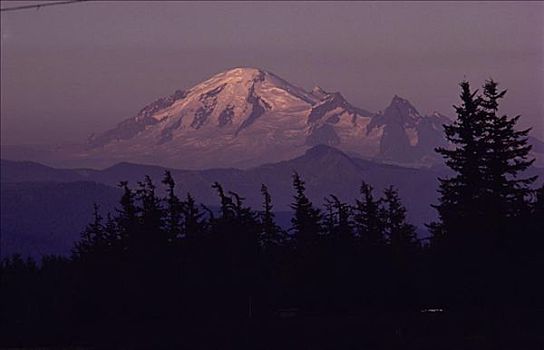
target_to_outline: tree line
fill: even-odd
[[[472,91],[468,82],[461,82],[461,104],[455,107],[458,117],[451,125],[444,126],[445,136],[453,147],[437,149],[454,175],[439,179],[438,221],[427,224],[432,236],[427,240],[418,239],[415,227],[406,221],[406,210],[395,187],[385,188],[380,196],[363,180],[354,203],[345,203],[332,194],[319,207],[306,196],[304,179],[294,172],[291,228],[285,230],[276,223],[272,195],[264,184],[261,188],[262,207],[256,210],[245,205],[241,195],[226,190],[218,183],[212,184],[218,195],[218,208],[201,205],[189,194],[182,198],[177,195],[175,182],[169,171],[164,174],[162,195],[147,175],[134,189],[121,181],[122,194],[117,211],[104,216],[95,205],[92,221],[83,232],[70,257],[47,256],[40,263],[17,256],[2,260],[1,325],[14,342],[30,339],[70,342],[79,339],[96,339],[96,326],[105,334],[118,327],[146,324],[147,328],[175,324],[186,329],[209,320],[274,319],[289,313],[297,315],[344,315],[352,313],[371,315],[417,312],[427,309],[454,310],[479,310],[485,314],[494,314],[499,310],[542,310],[544,290],[540,275],[544,267],[544,186],[534,190],[535,177],[523,177],[523,173],[534,161],[529,159],[528,130],[515,130],[519,116],[512,118],[498,114],[498,104],[507,92],[498,90],[497,83],[491,80],[485,83],[482,93]]]

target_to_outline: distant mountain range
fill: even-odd
[[[434,147],[445,144],[442,125],[451,121],[436,111],[431,115],[422,115],[407,100],[395,96],[383,112],[373,113],[352,105],[338,92],[331,93],[317,87],[308,92],[269,72],[253,68],[236,68],[218,74],[186,91],[179,90],[170,96],[158,99],[144,107],[133,117],[120,122],[117,126],[103,133],[91,136],[86,144],[58,146],[52,149],[6,148],[2,153],[2,158],[33,160],[57,166],[105,167],[124,161],[190,169],[225,167],[247,168],[267,163],[291,159],[301,155],[310,148],[319,144],[333,146],[351,155],[406,164],[431,164],[437,160]]]
[[[0,170],[2,188],[1,195],[1,222],[3,254],[16,251],[32,254],[57,253],[66,253],[83,228],[90,221],[93,201],[98,203],[104,211],[113,210],[121,193],[116,186],[121,180],[128,180],[132,187],[146,175],[150,175],[159,187],[166,167],[121,163],[103,170],[83,169],[58,169],[31,162],[18,162],[2,160]],[[189,190],[198,201],[212,207],[218,205],[217,195],[211,187],[214,181],[220,182],[226,189],[234,191],[246,198],[246,203],[256,209],[260,208],[262,200],[259,190],[262,183],[268,186],[273,197],[274,211],[285,213],[279,219],[287,223],[293,194],[291,183],[293,171],[298,171],[306,181],[308,196],[320,207],[324,197],[334,193],[347,202],[355,202],[362,179],[375,186],[377,196],[384,187],[395,184],[409,209],[410,219],[420,226],[433,217],[433,209],[428,205],[435,200],[436,178],[441,172],[435,169],[414,169],[382,164],[351,157],[332,147],[320,145],[310,149],[303,155],[291,160],[268,164],[244,170],[232,169],[186,170],[170,169],[177,183],[180,196]]]
[[[435,218],[435,212],[430,205],[436,202],[438,177],[448,175],[444,167],[412,168],[384,164],[349,156],[340,150],[320,144],[311,148],[302,155],[291,160],[267,164],[245,170],[233,169],[186,170],[170,169],[177,183],[179,196],[190,191],[198,201],[212,207],[217,206],[219,202],[216,193],[211,187],[214,181],[220,182],[226,190],[235,191],[246,199],[246,203],[256,209],[260,208],[262,200],[259,190],[262,183],[268,186],[273,197],[274,210],[279,213],[278,219],[284,224],[288,224],[293,193],[291,184],[293,171],[298,171],[306,182],[308,196],[320,207],[325,197],[332,193],[348,203],[355,203],[362,180],[372,184],[378,197],[388,185],[393,185],[399,189],[400,196],[407,207],[410,221],[420,228]],[[103,213],[113,210],[119,198],[120,191],[116,186],[121,180],[127,180],[133,188],[146,175],[150,175],[160,190],[160,182],[167,168],[129,163],[121,163],[103,170],[83,169],[58,169],[31,162],[18,162],[2,160],[0,170],[1,190],[1,210],[2,255],[17,251],[29,254],[67,253],[81,231],[91,218],[93,201],[101,206]],[[544,169],[531,168],[528,175],[538,174],[544,179]]]

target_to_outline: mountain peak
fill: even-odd
[[[218,73],[214,75],[207,80],[197,85],[190,90],[193,91],[199,90],[199,88],[205,89],[212,88],[226,84],[241,84],[245,85],[252,82],[263,81],[265,77],[270,75],[270,73],[260,69],[251,67],[238,67],[230,69]]]
[[[430,116],[438,118],[446,118],[448,117],[443,114],[437,111],[433,111]]]
[[[309,149],[301,156],[291,161],[294,165],[294,168],[298,170],[302,170],[308,166],[312,168],[314,173],[318,169],[319,173],[336,178],[341,177],[345,174],[355,170],[359,168],[353,159],[337,148],[322,144],[319,144]],[[295,166],[298,164],[302,164],[304,166]]]
[[[305,152],[304,156],[313,159],[329,157],[336,157],[349,158],[345,153],[338,149],[324,144],[319,144],[312,147]]]
[[[399,96],[395,94],[391,101],[390,105],[411,105],[409,101],[406,99]]]
[[[271,74],[270,73],[264,70],[258,68],[252,67],[236,67],[219,73],[214,76],[223,75],[226,77],[245,77],[250,78],[258,76],[267,75]]]
[[[421,116],[414,106],[407,100],[397,95],[394,95],[389,106],[388,106],[384,112],[385,115],[392,114],[399,118],[403,120],[410,120],[415,121],[421,118]]]
[[[321,87],[317,85],[311,90],[311,94],[319,98],[320,99],[322,99],[328,96],[330,93],[321,88]]]
[[[254,73],[258,73],[265,72],[265,70],[258,68],[254,67],[240,66],[239,67],[235,67],[224,72],[237,72]]]

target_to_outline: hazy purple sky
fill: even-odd
[[[491,76],[509,90],[502,111],[523,115],[521,125],[535,127],[534,135],[544,140],[544,2],[445,3],[327,2],[270,3],[230,2],[188,3],[168,2],[87,2],[1,14],[1,135],[3,144],[65,142],[80,142],[93,132],[100,132],[133,115],[142,107],[156,98],[171,94],[174,90],[188,88],[218,72],[238,66],[251,66],[266,69],[297,85],[308,88],[318,84],[327,90],[341,91],[352,104],[374,111],[384,109],[394,94],[407,98],[423,113],[435,110],[453,116],[452,104],[457,103],[458,82],[465,78],[477,86]],[[1,2],[2,8],[29,2]]]

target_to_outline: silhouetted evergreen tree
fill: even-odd
[[[390,258],[386,253],[385,245],[386,243],[384,218],[381,208],[382,200],[374,198],[372,186],[363,181],[359,189],[360,199],[356,199],[353,218],[355,235],[357,239],[358,257],[358,274],[355,278],[358,297],[358,302],[366,308],[371,308],[381,307],[387,299],[387,293],[390,288],[387,281],[390,279],[391,272],[389,268],[390,262]]]
[[[391,186],[384,191],[384,195],[382,212],[382,216],[384,220],[384,228],[388,243],[392,250],[394,255],[405,255],[414,252],[419,246],[419,242],[417,238],[414,226],[406,222],[406,209],[402,204],[399,197],[398,192],[395,188]]]
[[[201,212],[194,199],[190,193],[187,193],[185,201],[183,201],[182,209],[184,218],[183,223],[183,230],[186,238],[193,238],[198,236],[204,234],[206,227],[206,223],[204,217],[204,213]]]
[[[94,255],[98,254],[101,249],[104,249],[105,232],[105,228],[103,224],[103,218],[99,213],[98,204],[93,204],[93,217],[92,221],[84,230],[81,235],[81,239],[75,243],[73,250],[73,256],[77,259],[84,259]]]
[[[456,108],[458,119],[451,125],[445,126],[446,137],[457,148],[451,149],[440,148],[436,150],[445,157],[447,165],[457,173],[452,178],[440,179],[440,204],[436,207],[439,213],[440,222],[432,226],[437,239],[442,234],[447,235],[448,244],[451,248],[470,245],[480,252],[483,247],[496,244],[499,237],[498,231],[508,225],[507,219],[516,216],[524,209],[527,198],[531,191],[530,185],[537,177],[519,178],[520,173],[527,169],[534,161],[527,159],[531,146],[526,143],[529,130],[518,131],[514,128],[520,116],[511,119],[504,115],[498,116],[498,104],[507,91],[498,91],[496,82],[490,80],[484,85],[483,96],[471,91],[468,82],[461,83],[462,91],[461,97],[463,104]]]
[[[148,245],[153,244],[156,248],[164,247],[164,243],[166,243],[169,237],[163,234],[163,210],[161,206],[161,202],[155,192],[156,188],[149,176],[145,176],[144,181],[138,183],[139,187],[136,192],[136,199],[140,201],[141,207],[139,216],[140,228],[137,230],[141,235],[142,242],[141,243],[145,245],[147,249],[152,248]]]
[[[258,257],[259,263],[259,269],[256,278],[259,300],[254,299],[254,304],[258,313],[264,314],[273,312],[278,302],[285,293],[285,277],[292,268],[287,259],[289,255],[290,251],[287,246],[289,238],[286,233],[275,221],[275,215],[273,211],[272,199],[267,187],[263,183],[261,186],[261,193],[263,197],[262,207],[259,216],[259,239],[260,253]]]
[[[267,187],[263,183],[261,186],[261,193],[263,197],[263,203],[262,210],[260,214],[260,219],[261,231],[259,235],[260,243],[265,250],[283,244],[286,238],[284,231],[275,222],[275,215],[273,211],[272,199]]]
[[[223,291],[220,295],[214,294],[215,303],[213,307],[216,311],[229,313],[235,317],[248,317],[248,313],[255,290],[254,278],[257,261],[259,224],[255,212],[243,204],[243,198],[236,193],[230,191],[227,195],[220,184],[216,182],[212,186],[217,192],[221,203],[219,216],[210,219],[210,234],[205,248],[208,252],[209,261],[204,263],[212,270],[206,283],[211,285],[210,290],[219,288]]]
[[[120,208],[115,210],[117,210],[116,223],[119,235],[120,250],[124,251],[128,250],[129,241],[133,238],[134,233],[139,229],[138,209],[135,203],[135,194],[133,190],[129,188],[127,181],[122,181],[119,185],[123,191],[120,201]]]
[[[231,198],[225,194],[225,193],[221,185],[217,182],[215,182],[212,186],[212,188],[216,190],[218,194],[220,199],[220,203],[221,217],[224,220],[228,220],[232,219],[235,215],[234,210],[234,204]]]
[[[183,229],[183,219],[184,209],[181,201],[175,193],[175,182],[170,172],[166,170],[162,183],[167,186],[167,195],[165,199],[167,206],[165,210],[166,211],[165,226],[165,231],[169,242],[174,242],[179,240],[186,233]]]
[[[296,171],[293,175],[293,186],[295,190],[294,202],[290,205],[294,211],[294,215],[291,221],[292,223],[292,228],[297,245],[298,248],[302,248],[305,246],[310,246],[316,243],[321,232],[322,215],[319,209],[315,208],[312,203],[305,194],[305,183]]]
[[[477,95],[478,91],[471,91],[469,83],[465,81],[460,84],[461,88],[461,106],[455,106],[458,118],[450,125],[444,125],[444,129],[447,140],[454,145],[455,149],[439,148],[435,150],[445,158],[445,164],[455,172],[455,176],[439,179],[440,204],[436,206],[439,216],[439,221],[430,225],[435,246],[439,246],[443,240],[447,241],[447,247],[452,250],[457,250],[470,245],[478,245],[478,241],[485,241],[481,236],[483,235],[482,228],[478,223],[483,214],[484,206],[484,170],[481,163],[487,152],[485,133],[486,128],[485,113],[481,107],[481,98]]]
[[[412,308],[418,305],[418,284],[417,286],[418,275],[422,273],[417,269],[417,261],[419,250],[419,242],[416,235],[415,228],[416,227],[406,222],[406,209],[402,204],[397,191],[393,186],[384,190],[384,194],[381,210],[385,232],[389,253],[390,279],[387,293],[389,306],[396,310]]]
[[[333,240],[341,241],[346,243],[351,242],[353,235],[352,209],[350,205],[341,201],[334,195],[330,195],[330,198],[325,198],[325,203],[326,213],[324,219],[324,225],[326,228],[328,233]]]
[[[450,125],[444,125],[445,137],[453,145],[453,149],[439,148],[435,150],[444,157],[446,165],[454,172],[453,176],[446,178],[439,178],[439,204],[434,207],[438,210],[439,221],[431,224],[432,241],[434,264],[431,268],[437,289],[435,293],[443,298],[442,303],[465,306],[483,304],[490,280],[484,278],[488,273],[489,260],[484,257],[493,250],[485,248],[491,243],[490,221],[482,218],[489,218],[487,211],[486,167],[483,163],[488,153],[486,112],[482,107],[482,100],[477,91],[471,91],[469,83],[465,81],[460,84],[461,88],[461,106],[455,106],[458,118]]]
[[[482,96],[472,92],[467,82],[461,83],[462,106],[456,108],[458,119],[451,125],[445,127],[446,137],[454,145],[454,149],[438,148],[438,152],[444,156],[446,163],[456,174],[452,177],[440,180],[440,203],[436,207],[439,214],[439,222],[430,225],[433,235],[433,248],[443,269],[443,291],[461,303],[485,305],[500,303],[499,290],[511,294],[509,286],[504,284],[505,278],[511,280],[519,263],[513,258],[523,250],[518,243],[522,238],[518,231],[524,226],[529,212],[528,197],[532,191],[530,185],[536,177],[522,178],[520,174],[534,162],[527,157],[531,148],[527,143],[528,130],[516,131],[515,127],[519,117],[498,116],[498,104],[507,91],[497,91],[497,83],[491,80],[485,83]]]
[[[323,307],[329,307],[335,310],[342,310],[349,304],[353,303],[355,299],[359,297],[354,286],[354,280],[360,277],[354,273],[354,267],[357,261],[356,257],[356,249],[353,232],[352,211],[352,207],[346,203],[342,202],[337,196],[331,194],[329,198],[325,198],[325,206],[326,210],[324,226],[327,234],[322,237],[321,248],[321,257],[322,261],[316,265],[317,271],[313,272],[319,274],[324,295],[323,299],[326,303]]]
[[[300,178],[299,174],[295,172],[293,175],[293,186],[295,191],[294,202],[290,205],[294,212],[291,221],[292,225],[291,229],[294,234],[293,241],[295,252],[293,263],[293,270],[291,274],[296,291],[298,300],[303,309],[310,310],[317,307],[323,298],[323,293],[325,284],[323,279],[322,268],[325,263],[325,258],[322,253],[322,215],[320,210],[314,207],[312,203],[305,194],[305,182]]]
[[[498,91],[496,82],[489,80],[484,85],[482,101],[482,108],[486,115],[486,144],[488,148],[486,156],[481,162],[485,167],[485,177],[487,192],[486,203],[488,214],[487,220],[495,224],[494,231],[504,231],[513,225],[517,225],[516,218],[523,215],[528,209],[528,198],[532,191],[530,185],[536,180],[536,176],[525,178],[520,177],[521,173],[529,167],[535,161],[527,159],[532,146],[527,143],[527,136],[530,130],[515,131],[515,126],[520,117],[519,115],[511,119],[504,115],[498,115],[499,100],[506,94],[506,90]],[[500,237],[501,241],[497,242],[504,247],[514,237]]]
[[[373,190],[371,186],[363,181],[360,188],[361,200],[357,199],[356,202],[354,220],[356,234],[364,246],[379,247],[385,245],[384,226],[382,212],[380,209],[381,201],[375,199],[372,193]]]

